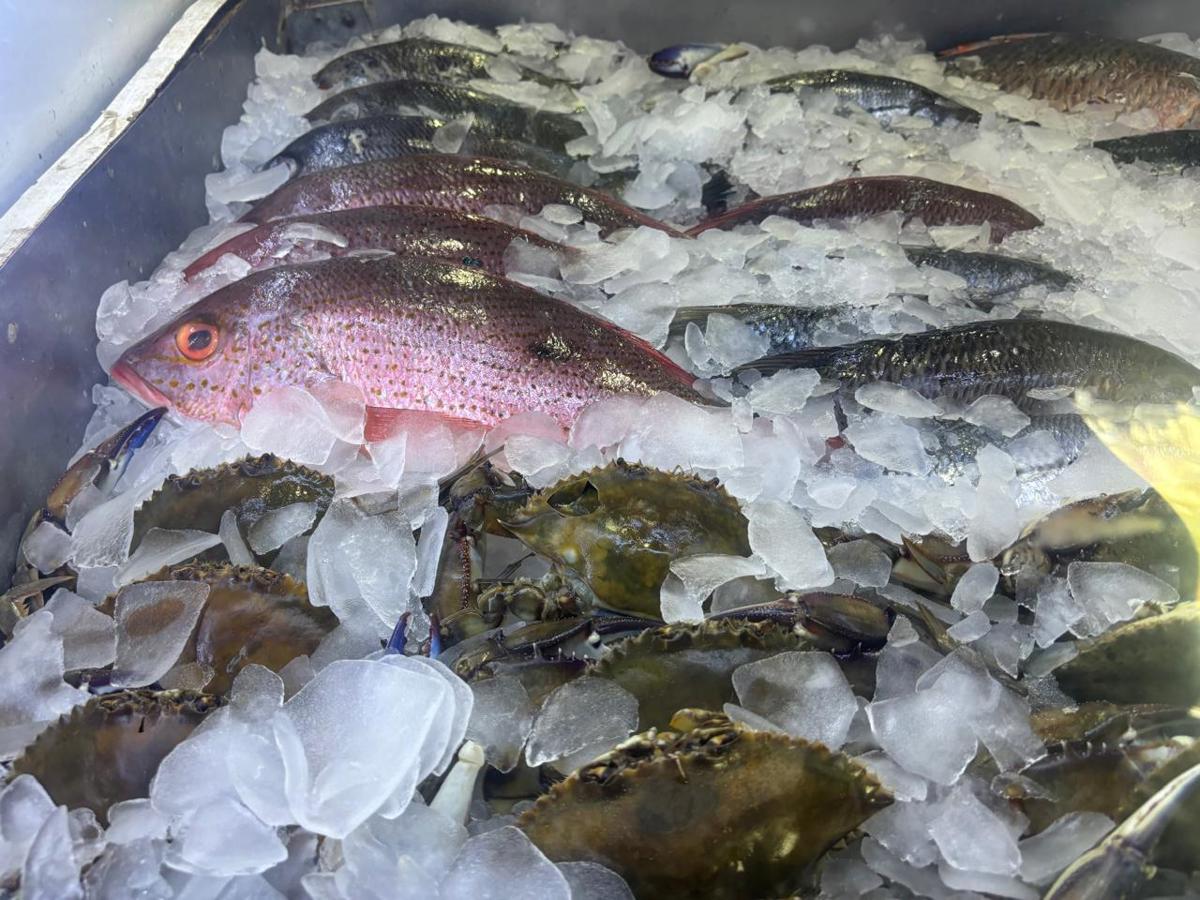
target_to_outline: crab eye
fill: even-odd
[[[184,357],[193,361],[202,361],[207,359],[217,350],[219,335],[219,329],[214,325],[204,322],[194,321],[182,325],[178,330],[175,337],[177,348]]]

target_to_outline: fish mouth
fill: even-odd
[[[147,382],[130,366],[123,360],[116,363],[110,372],[110,379],[150,407],[169,407],[174,406],[167,396]]]

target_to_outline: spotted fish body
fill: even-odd
[[[266,270],[214,292],[166,327],[129,350],[112,370],[113,378],[143,399],[157,397],[187,417],[237,425],[256,398],[281,385],[305,386],[333,379],[359,387],[377,416],[390,412],[432,414],[487,427],[523,411],[544,412],[568,428],[587,403],[616,394],[649,395],[666,391],[689,400],[700,400],[692,388],[693,377],[641,340],[599,318],[482,271],[430,260],[393,257],[381,259],[342,258]],[[199,364],[182,357],[176,343],[180,328],[199,321],[214,329],[215,351]]]
[[[831,69],[801,72],[768,80],[764,84],[774,93],[793,92],[805,89],[833,93],[840,101],[855,104],[874,116],[883,117],[902,114],[924,117],[938,123],[953,121],[976,123],[981,119],[978,112],[917,83],[889,76],[848,70]]]
[[[396,115],[341,121],[314,128],[294,140],[267,164],[285,162],[296,176],[326,169],[416,154],[431,154],[440,152],[433,142],[434,133],[447,122],[436,117]],[[521,141],[497,136],[489,132],[487,120],[476,120],[457,152],[464,154],[492,157],[523,163],[535,169],[560,177],[566,177],[578,160],[549,149]]]
[[[1148,43],[1091,34],[1045,33],[1002,36],[949,49],[939,54],[951,71],[998,85],[1003,90],[1045,100],[1063,111],[1094,103],[1113,104],[1125,111],[1152,110],[1158,117],[1161,128],[1179,128],[1200,125],[1200,59]]]
[[[315,123],[389,115],[433,115],[454,118],[471,113],[493,136],[535,143],[562,152],[568,142],[585,134],[583,126],[571,116],[561,113],[538,111],[492,94],[456,85],[416,80],[397,80],[351,88],[327,99],[306,114],[306,118]]]
[[[586,219],[600,225],[603,234],[625,227],[650,226],[673,234],[673,229],[619,202],[597,190],[585,188],[515,163],[491,158],[433,154],[420,154],[313,173],[286,183],[243,216],[244,221],[262,223],[281,218],[369,206],[396,205],[430,207],[482,214],[492,205],[511,206],[535,216],[547,204],[565,204],[578,208]]]
[[[416,206],[378,206],[343,210],[275,220],[235,236],[202,255],[183,271],[189,279],[228,253],[242,258],[256,270],[303,260],[290,258],[296,255],[296,241],[302,239],[314,248],[335,256],[375,249],[410,256],[429,257],[467,266],[477,266],[495,274],[504,275],[504,253],[515,240],[521,240],[537,246],[567,252],[564,248],[530,232],[478,215]]]
[[[343,89],[388,80],[411,78],[447,81],[465,81],[470,79],[491,77],[487,68],[499,58],[497,54],[477,48],[421,37],[416,37],[361,48],[342,54],[327,64],[313,76],[313,81],[322,89]],[[557,81],[525,69],[523,76],[542,83],[553,84]]]
[[[902,213],[906,221],[919,218],[927,225],[975,225],[991,223],[991,240],[999,241],[1012,232],[1039,227],[1042,223],[1037,217],[1013,202],[996,195],[915,176],[888,175],[851,178],[796,192],[760,198],[698,224],[688,233],[694,235],[710,229],[760,222],[769,216],[778,215],[807,224],[818,221],[863,218],[894,211]]]

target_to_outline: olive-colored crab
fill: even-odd
[[[684,709],[671,720],[673,731],[652,730],[636,735],[555,786],[519,818],[518,824],[552,861],[590,860],[621,873],[639,899],[777,897],[798,890],[808,869],[828,848],[893,799],[871,774],[848,757],[817,744],[777,734],[754,731],[718,713]]]
[[[91,808],[103,822],[110,806],[116,802],[148,796],[150,784],[163,758],[190,734],[221,701],[214,695],[189,691],[163,691],[137,690],[118,692],[94,698],[72,711],[46,730],[13,762],[12,774],[30,774],[36,777],[57,805]]]

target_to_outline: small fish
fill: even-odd
[[[348,89],[329,98],[307,113],[306,118],[314,124],[387,115],[432,115],[453,119],[473,112],[482,130],[490,135],[537,144],[562,152],[566,144],[586,133],[581,123],[568,114],[538,111],[491,94],[465,87],[421,80],[395,80]]]
[[[1031,416],[1030,425],[1011,438],[963,421],[935,421],[933,427],[940,445],[930,452],[933,462],[933,471],[949,484],[965,479],[980,450],[989,445],[997,447],[1011,456],[1018,479],[1024,482],[1056,474],[1076,460],[1094,439],[1091,430],[1080,416],[1070,414]],[[1028,440],[1034,432],[1043,432],[1051,438],[1048,442]]]
[[[724,53],[730,45],[698,43],[685,43],[664,48],[657,51],[649,57],[648,64],[651,70],[660,75],[672,78],[689,78],[699,66],[705,63],[711,64],[714,58]],[[746,51],[738,45],[731,45],[742,51],[736,56],[744,55]]]
[[[864,314],[869,317],[869,310],[842,306],[799,307],[768,304],[734,304],[714,307],[681,307],[677,309],[669,328],[669,334],[674,337],[682,337],[691,322],[703,327],[711,314],[731,316],[749,327],[754,334],[765,337],[768,342],[767,355],[774,355],[796,351],[858,338],[863,334]]]
[[[269,167],[279,162],[287,163],[294,176],[332,168],[416,154],[440,153],[432,140],[438,129],[446,125],[446,120],[422,116],[379,116],[332,123],[314,128],[294,140],[263,167]],[[489,121],[477,119],[470,128],[458,152],[465,155],[485,156],[525,163],[532,168],[560,177],[567,177],[578,160],[544,147],[487,133]]]
[[[949,71],[998,85],[1001,89],[1043,100],[1066,112],[1086,104],[1111,104],[1127,112],[1148,109],[1156,113],[1161,128],[1182,128],[1200,123],[1200,59],[1145,42],[1084,33],[1041,33],[1000,36],[940,51],[938,58],[946,61]]]
[[[342,54],[327,64],[312,77],[319,88],[337,90],[396,79],[424,79],[432,81],[464,81],[490,78],[488,67],[502,57],[492,52],[424,37],[418,37],[365,47]],[[542,84],[553,85],[563,82],[522,67],[522,77]]]
[[[1200,170],[1200,122],[1197,129],[1184,129],[1144,134],[1095,142],[1093,146],[1108,153],[1119,163],[1144,162],[1157,172],[1181,174],[1189,170]]]
[[[917,83],[889,76],[848,70],[831,69],[803,72],[771,79],[763,83],[772,93],[793,92],[806,89],[833,93],[840,101],[857,106],[876,117],[887,118],[898,114],[924,117],[940,124],[950,121],[970,123],[979,123],[979,112]]]
[[[335,379],[361,388],[369,403],[366,437],[371,440],[390,434],[399,423],[430,415],[476,427],[488,427],[522,411],[540,412],[569,427],[585,405],[619,393],[645,396],[665,391],[699,403],[692,376],[642,340],[595,316],[479,270],[426,259],[389,257],[381,259],[342,258],[265,270],[213,292],[161,330],[129,349],[112,369],[112,379],[141,399],[165,405],[190,418],[237,426],[258,397],[283,385],[304,386]]]
[[[494,159],[441,154],[415,155],[321,171],[292,180],[261,200],[242,219],[260,224],[277,219],[369,206],[396,205],[430,207],[482,214],[492,205],[513,206],[535,216],[548,203],[576,206],[586,219],[600,225],[604,234],[625,227],[648,226],[674,234],[674,230],[603,193],[537,172],[520,164]]]
[[[1071,276],[1043,263],[993,253],[946,250],[930,247],[907,247],[903,249],[910,262],[919,267],[928,267],[949,272],[965,279],[967,296],[974,301],[987,300],[1019,291],[1027,287],[1040,284],[1056,290],[1066,289],[1075,281]]]
[[[233,237],[202,255],[184,269],[185,278],[190,279],[228,253],[241,257],[256,270],[297,261],[291,257],[296,241],[302,240],[334,256],[375,249],[408,256],[422,256],[440,259],[465,266],[477,266],[498,275],[504,275],[504,253],[514,240],[523,240],[536,246],[567,252],[565,248],[530,232],[479,215],[415,206],[380,206],[343,210],[275,220]]]
[[[739,367],[767,373],[789,368],[815,368],[824,377],[851,389],[872,381],[898,382],[930,398],[940,396],[967,401],[989,394],[1006,396],[1020,405],[1029,403],[1028,390],[1057,388],[1090,389],[1101,399],[1128,402],[1154,402],[1191,398],[1193,388],[1200,385],[1200,371],[1175,354],[1127,336],[1056,321],[1023,318],[972,323],[889,339],[871,339],[839,347],[805,350],[773,356]]]
[[[1041,220],[1018,205],[1000,196],[915,176],[888,175],[850,178],[802,191],[765,197],[741,205],[720,216],[702,221],[687,233],[695,235],[712,228],[728,228],[745,223],[757,223],[772,215],[783,216],[805,224],[823,220],[858,219],[895,211],[903,213],[906,221],[919,218],[927,225],[976,225],[991,223],[991,241],[998,242],[1011,233],[1041,226]]]

